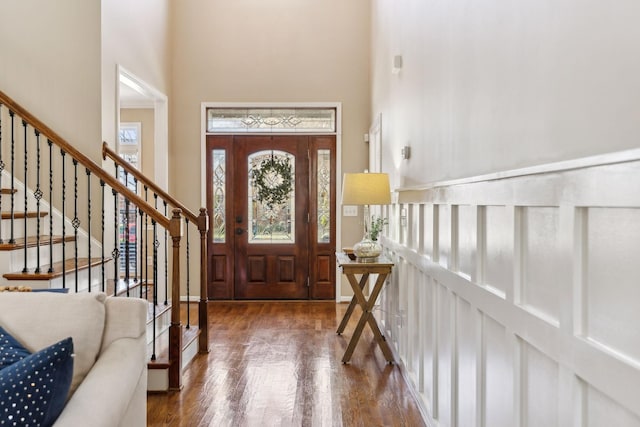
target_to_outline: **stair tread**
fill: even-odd
[[[29,269],[28,272],[17,272],[4,274],[3,277],[8,280],[50,280],[62,276],[63,272],[70,273],[76,269],[75,259],[68,259],[64,261],[57,262],[53,264],[53,272],[49,272],[49,265],[45,265],[41,266],[40,273],[35,273],[33,268]],[[103,263],[111,262],[111,258],[101,259],[103,258],[78,258],[78,271],[92,267],[98,266]]]
[[[17,189],[5,188],[1,188],[0,190],[0,194],[8,194],[17,193],[18,190]]]
[[[43,212],[41,211],[38,216],[38,212],[34,211],[29,211],[27,212],[14,212],[14,219],[24,219],[25,217],[30,218],[35,218],[39,216],[42,217],[46,217],[48,214],[48,212]],[[11,212],[3,212],[5,211],[1,212],[1,219],[11,219]]]
[[[114,290],[115,281],[112,279],[107,279],[107,284],[106,291],[107,295],[121,295],[126,294],[127,288],[127,281],[122,278],[117,281],[117,285]],[[130,278],[128,287],[130,291],[146,284],[146,281],[141,279]],[[151,286],[150,284],[147,286]]]
[[[29,248],[38,246],[37,236],[30,236],[25,239],[24,237],[14,239],[16,243],[8,243],[8,238],[2,243],[0,243],[0,251],[9,251],[19,249],[24,249],[26,245]],[[66,242],[71,242],[75,241],[75,237],[71,235],[68,235],[63,238],[63,236],[57,236],[42,235],[40,238],[40,246],[50,245],[50,243],[55,244],[63,243],[63,239]]]

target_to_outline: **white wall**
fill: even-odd
[[[117,110],[116,100],[117,74],[117,65],[121,66],[163,94],[170,95],[170,29],[169,0],[110,0],[102,2],[102,122],[102,139],[108,143],[113,150],[116,146]]]
[[[69,142],[97,162],[100,158],[101,140],[101,109],[100,6],[99,2],[88,2],[84,0],[64,0],[53,2],[45,2],[34,0],[0,2],[0,89],[50,127]]]
[[[410,186],[451,178],[461,177],[636,147],[640,130],[640,81],[639,28],[640,6],[633,0],[611,2],[570,0],[474,1],[375,0],[372,7],[373,69],[372,114],[382,113],[384,170],[394,173],[396,186]],[[402,54],[404,66],[400,74],[391,75],[391,59],[396,54]],[[412,145],[412,159],[400,161],[400,146]]]
[[[391,172],[400,202],[389,209],[391,233],[383,242],[396,265],[378,314],[424,406],[427,420],[438,426],[640,426],[638,332],[636,270],[640,171],[637,150],[596,160],[592,164],[634,159],[628,163],[584,168],[586,162],[569,159],[638,147],[640,101],[639,4],[629,0],[615,2],[526,0],[515,2],[484,1],[374,0],[372,8],[372,118],[382,114],[382,171]],[[507,170],[568,160],[568,164],[553,166],[554,173],[539,169],[534,175],[504,177]],[[404,66],[399,74],[391,74],[392,57],[401,54]],[[411,145],[412,158],[404,161],[399,158],[402,145]],[[472,181],[443,181],[474,176]]]

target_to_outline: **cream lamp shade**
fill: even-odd
[[[342,200],[342,205],[386,205],[391,203],[391,197],[388,173],[345,173],[343,177]]]
[[[347,173],[343,175],[342,205],[364,205],[364,236],[362,240],[354,245],[353,252],[359,262],[374,262],[382,252],[382,246],[376,241],[371,240],[369,226],[370,222],[369,209],[369,205],[385,205],[391,203],[390,187],[388,174],[384,173]]]

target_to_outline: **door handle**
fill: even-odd
[[[235,231],[236,235],[242,235],[244,232],[244,230],[245,229],[237,227]]]

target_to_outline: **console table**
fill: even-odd
[[[393,356],[390,348],[379,328],[374,317],[371,312],[387,277],[391,272],[394,264],[384,257],[380,257],[374,262],[361,262],[357,260],[352,260],[344,253],[335,253],[338,265],[346,276],[353,290],[354,295],[342,320],[337,330],[338,335],[342,334],[357,304],[362,308],[362,314],[352,336],[342,360],[344,364],[349,362],[366,323],[370,326],[375,338],[388,363],[393,363]],[[368,299],[364,296],[363,289],[366,284],[370,274],[378,274],[377,279]],[[361,275],[360,280],[357,280],[356,275]]]

